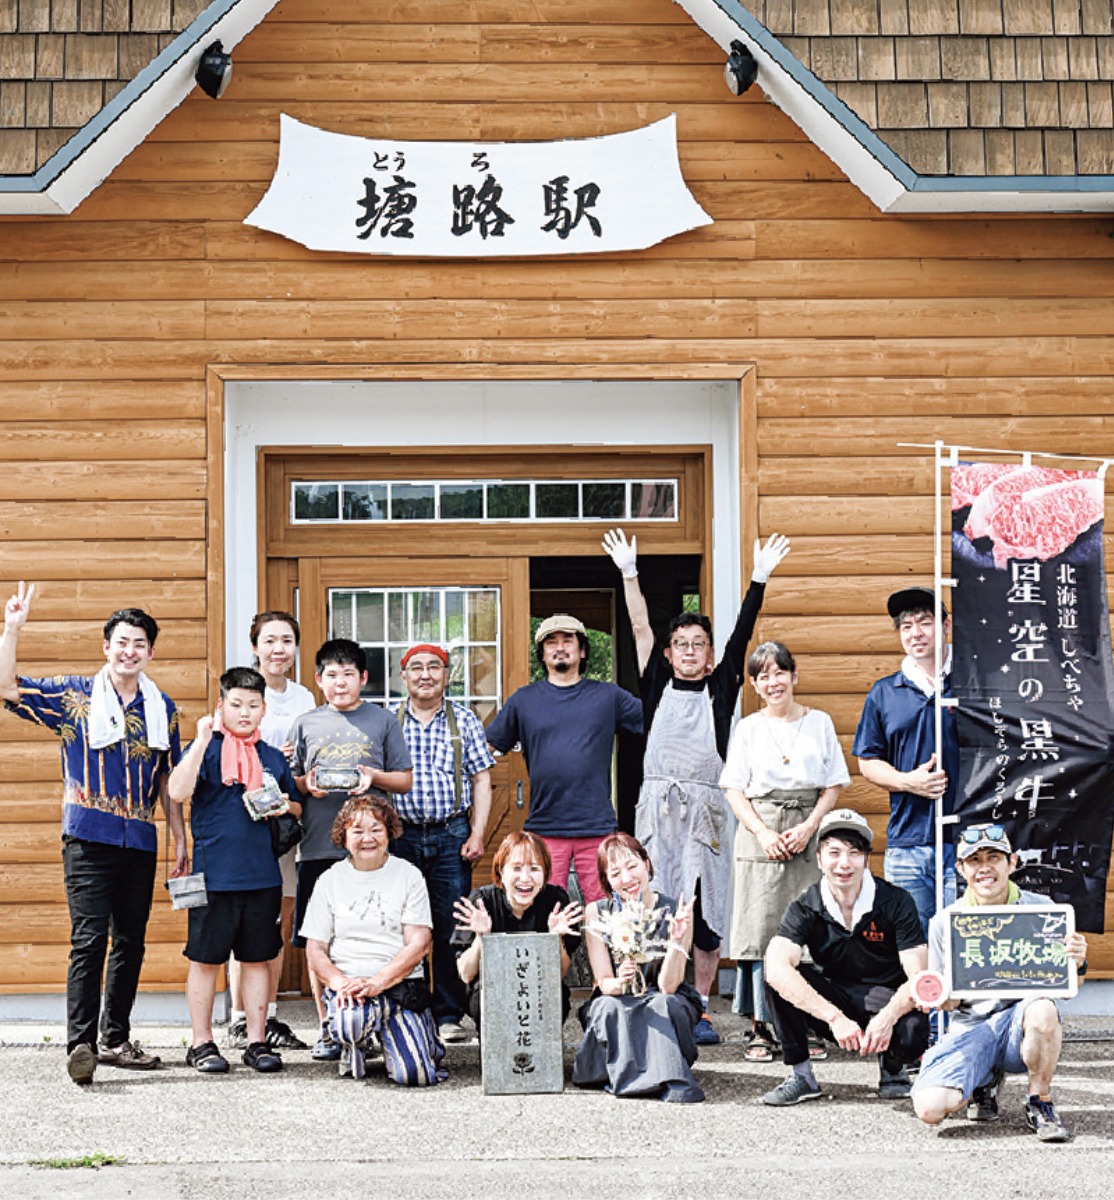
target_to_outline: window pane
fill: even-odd
[[[335,483],[294,483],[294,512],[296,520],[335,520],[339,518],[339,486]]]
[[[483,484],[442,484],[440,488],[441,505],[440,514],[442,519],[481,519],[483,515]]]
[[[567,518],[576,519],[579,515],[578,484],[559,483],[561,484],[536,484],[536,517],[541,518]]]
[[[484,696],[498,695],[497,665],[495,648],[491,647],[473,647],[470,651],[470,673],[469,686],[472,694]]]
[[[343,486],[343,511],[344,519],[353,521],[374,520],[385,520],[387,516],[387,485],[374,484],[348,483]]]
[[[584,518],[625,519],[626,492],[625,483],[594,483],[584,482],[583,487],[583,514]]]
[[[494,701],[472,701],[471,706],[472,710],[482,723],[486,725],[494,716],[497,710],[497,703]]]
[[[450,644],[462,641],[465,635],[464,612],[465,592],[449,590],[445,594],[445,641]]]
[[[354,593],[336,591],[330,593],[329,601],[330,609],[330,637],[355,639],[352,599]]]
[[[388,641],[401,643],[408,642],[409,638],[406,607],[407,594],[399,592],[389,592],[386,596],[388,608]]]
[[[530,484],[488,484],[487,489],[487,503],[488,519],[525,519],[530,517]]]
[[[386,694],[384,675],[385,653],[382,647],[370,646],[365,648],[368,664],[368,682],[362,693],[376,699],[380,699]]]
[[[361,643],[381,643],[384,638],[384,625],[383,621],[384,599],[381,593],[361,592],[356,594],[356,633],[348,636],[352,636]]]
[[[631,519],[676,519],[675,485],[672,480],[659,482],[635,482],[631,484]]]
[[[434,518],[434,484],[393,484],[391,490],[391,520],[430,520]]]
[[[412,593],[411,598],[412,610],[411,641],[415,643],[420,642],[429,642],[440,643],[441,637],[439,596],[436,591]]]
[[[406,647],[390,647],[388,663],[388,696],[397,699],[405,694],[405,690],[401,675],[401,659]]]
[[[498,635],[498,593],[473,591],[468,593],[469,601],[469,642],[495,641]]]

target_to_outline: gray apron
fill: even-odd
[[[666,687],[654,716],[644,758],[644,778],[635,815],[635,834],[647,850],[653,863],[655,891],[691,900],[699,878],[701,886],[701,909],[705,922],[718,937],[725,933],[731,864],[723,844],[726,828],[726,803],[718,782],[723,764],[717,750],[711,703],[707,690],[693,691]]]
[[[734,904],[728,953],[732,958],[749,960],[761,959],[789,904],[821,877],[816,861],[816,836],[812,838],[804,851],[787,861],[769,860],[757,838],[740,822],[736,831],[734,849]],[[772,831],[780,833],[806,820],[815,806],[821,789],[812,788],[798,790],[774,789],[766,796],[749,799],[757,814]]]

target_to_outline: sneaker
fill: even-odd
[[[999,1110],[997,1094],[1003,1078],[1003,1071],[995,1070],[987,1083],[975,1088],[968,1103],[966,1114],[968,1120],[975,1122],[992,1122],[999,1119]]]
[[[87,1043],[80,1043],[69,1053],[67,1061],[67,1071],[74,1083],[84,1086],[89,1084],[93,1081],[98,1059],[91,1046]]]
[[[1071,1135],[1064,1125],[1052,1102],[1038,1099],[1034,1100],[1030,1099],[1024,1104],[1024,1112],[1028,1124],[1042,1142],[1058,1143],[1071,1140]]]
[[[186,1065],[195,1069],[201,1073],[227,1073],[229,1069],[229,1063],[221,1054],[216,1044],[211,1041],[188,1048],[186,1056]]]
[[[885,1066],[884,1062],[880,1062],[880,1074],[878,1090],[878,1094],[881,1099],[889,1100],[904,1099],[910,1095],[912,1085],[904,1066],[900,1066],[896,1072],[892,1072]]]
[[[328,1021],[322,1021],[319,1038],[311,1050],[311,1059],[318,1061],[338,1061],[341,1054],[340,1044],[334,1040],[328,1026]]]
[[[307,1044],[297,1036],[287,1024],[276,1017],[269,1017],[266,1022],[265,1031],[265,1042],[271,1049],[278,1050],[282,1049],[303,1050],[308,1048]],[[245,1030],[245,1045],[246,1043],[246,1028]]]
[[[242,1061],[257,1072],[264,1073],[275,1073],[283,1070],[283,1063],[279,1054],[273,1050],[264,1042],[253,1042],[242,1053]]]
[[[720,1044],[721,1036],[711,1023],[708,1013],[705,1011],[694,1027],[694,1040],[698,1046],[707,1046]]]
[[[445,1043],[463,1043],[471,1040],[470,1036],[459,1022],[450,1020],[439,1025],[437,1030],[440,1040]]]
[[[98,1055],[98,1063],[136,1070],[150,1070],[162,1068],[162,1061],[159,1056],[150,1054],[144,1051],[138,1042],[125,1041],[116,1047],[99,1046]]]
[[[228,1027],[226,1038],[227,1046],[232,1049],[241,1049],[246,1048],[248,1041],[246,1019],[241,1018],[234,1021]]]
[[[794,1072],[775,1088],[762,1096],[762,1103],[771,1106],[779,1107],[795,1105],[805,1101],[820,1098],[823,1094],[818,1084],[811,1083],[803,1077]]]

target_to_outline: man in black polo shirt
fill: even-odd
[[[789,905],[765,958],[768,998],[790,1076],[761,1099],[769,1106],[788,1106],[823,1095],[812,1071],[807,1040],[810,1032],[837,1042],[843,1049],[880,1056],[879,1095],[886,1100],[907,1097],[911,1087],[904,1065],[921,1057],[929,1042],[929,1018],[915,1009],[908,982],[927,965],[927,948],[914,902],[906,891],[868,873],[873,833],[864,818],[851,809],[838,809],[826,815],[818,830],[818,860],[822,879]],[[813,965],[801,964],[803,950],[808,949]]]

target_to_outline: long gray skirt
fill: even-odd
[[[704,1100],[704,1093],[690,1071],[698,1053],[693,1031],[700,1014],[698,1005],[686,994],[687,988],[670,995],[652,988],[642,995],[596,996],[582,1007],[580,1014],[585,1030],[574,1064],[572,1082],[579,1087],[602,1087],[616,1096],[655,1096],[670,1102],[692,1103]]]

